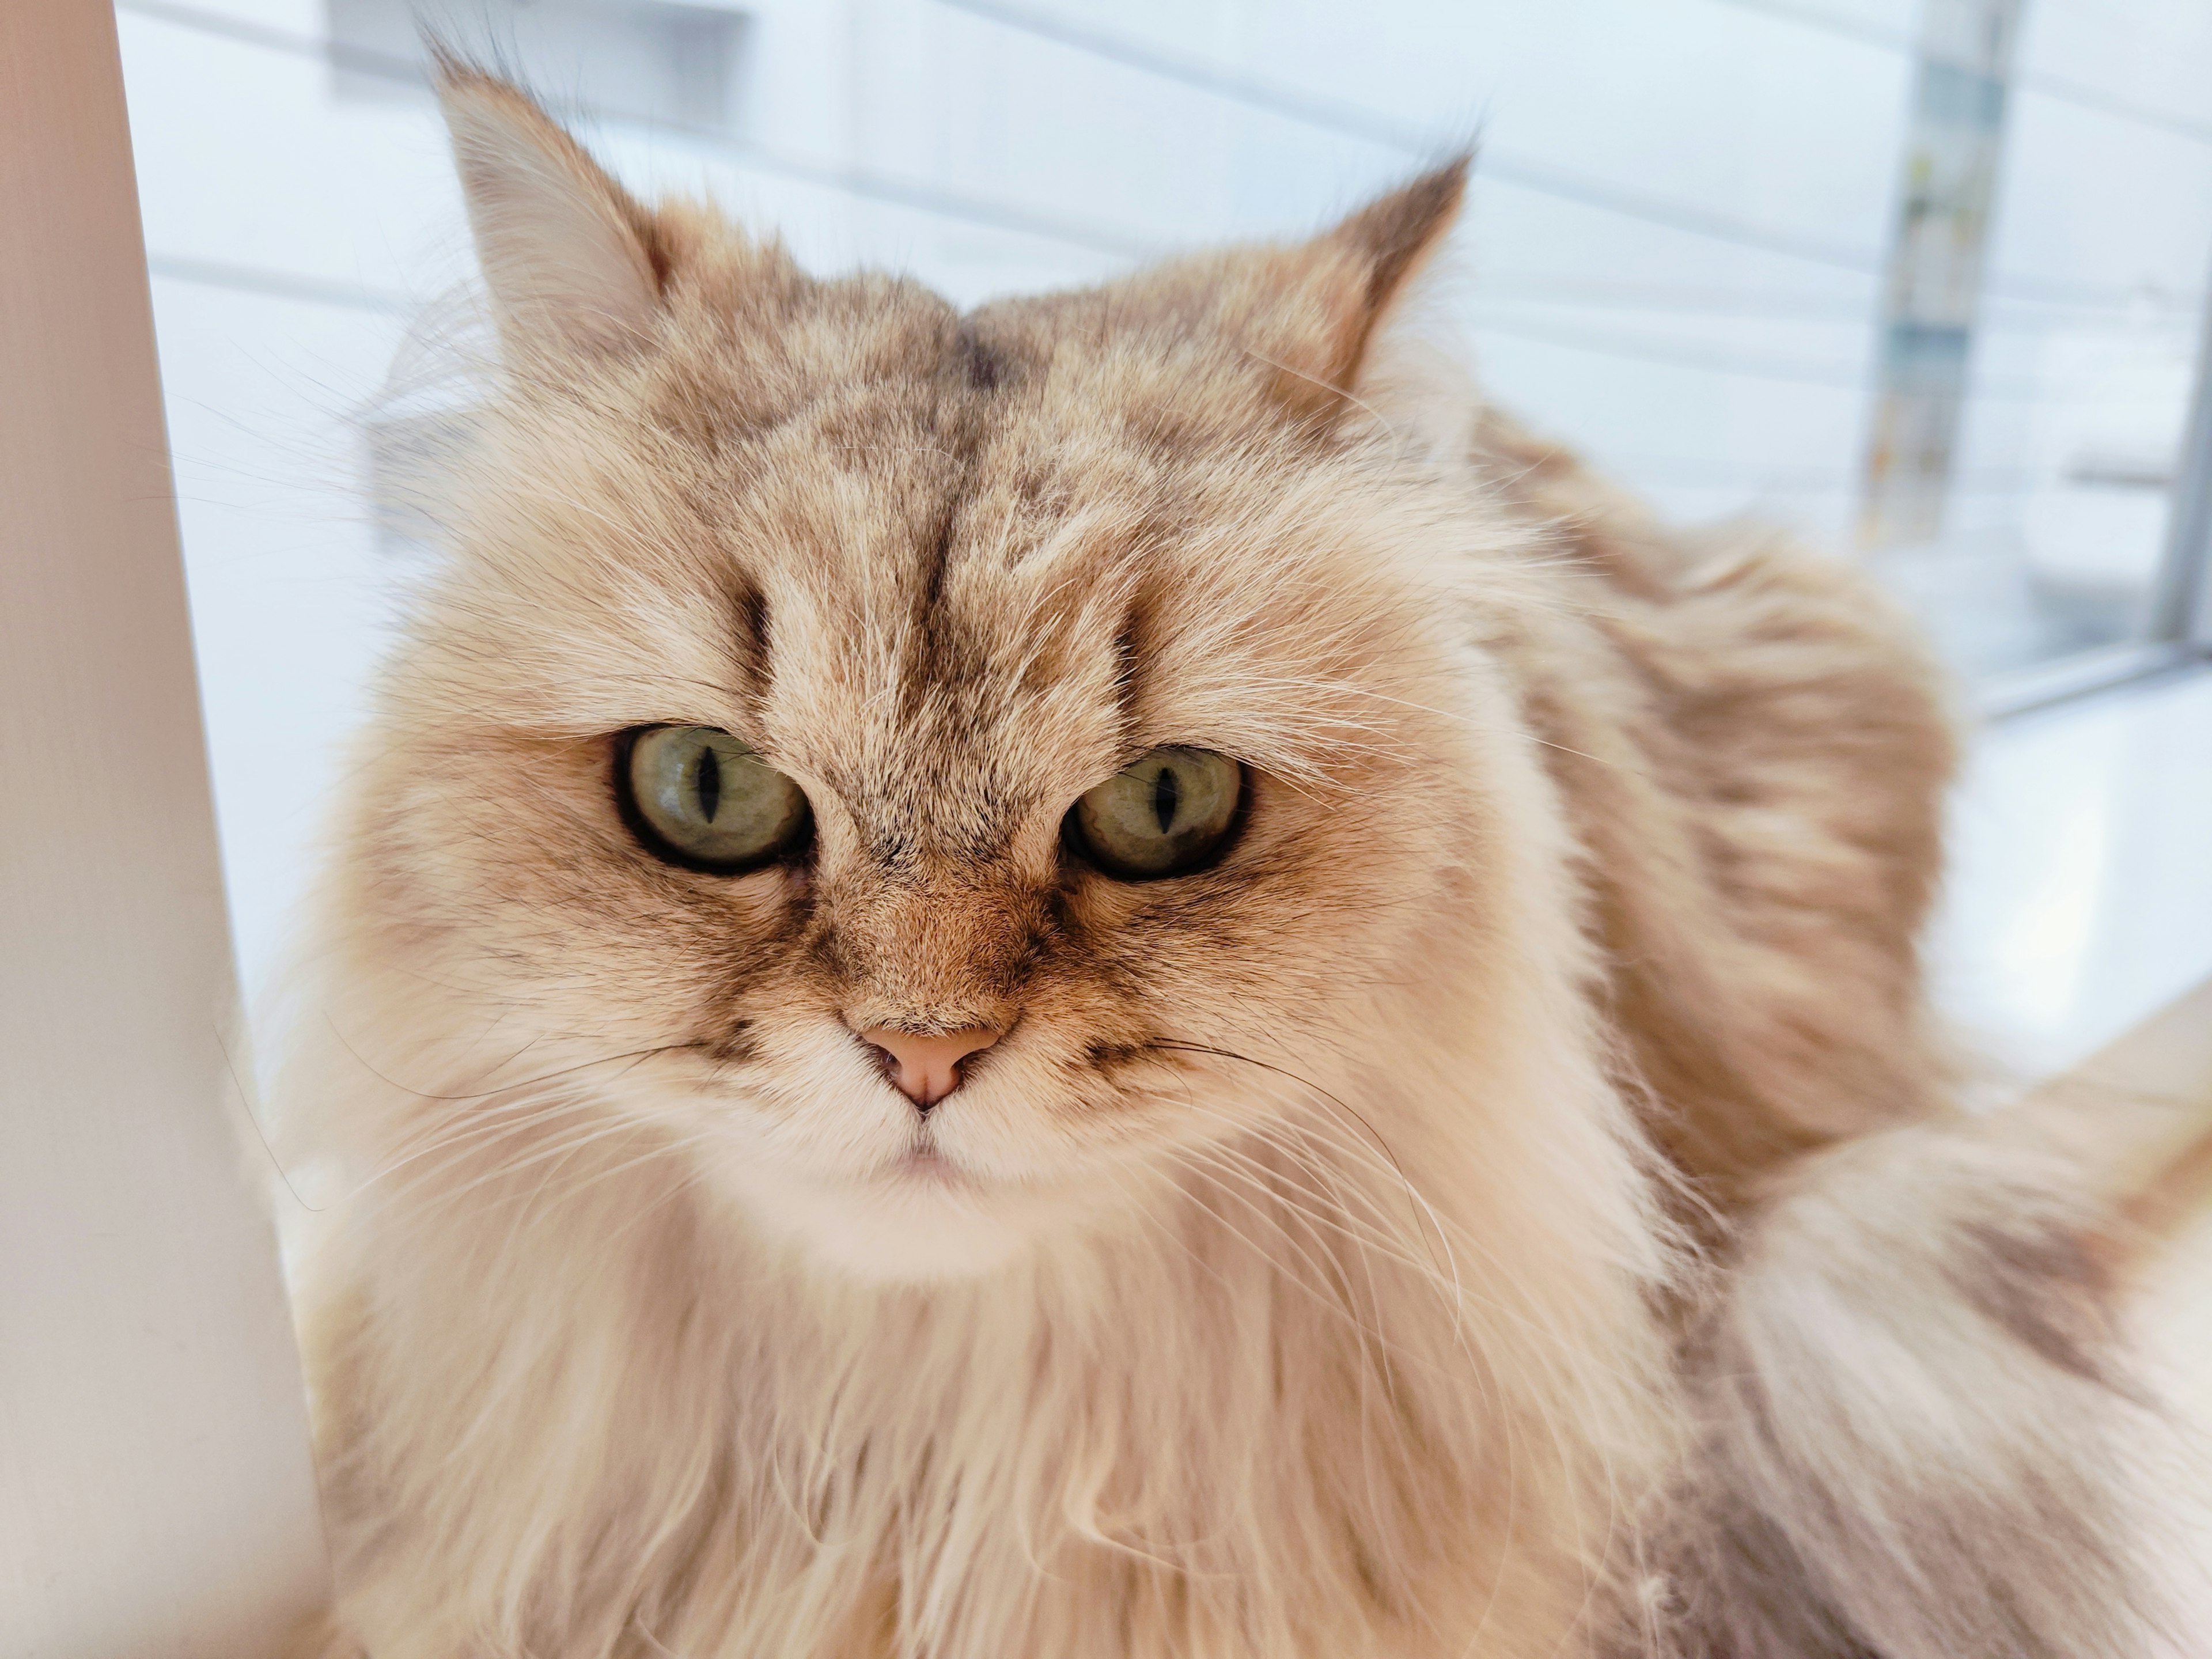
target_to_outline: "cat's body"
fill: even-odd
[[[907,283],[817,283],[702,212],[637,208],[511,91],[454,70],[446,88],[513,381],[457,512],[460,550],[391,672],[359,766],[285,1091],[290,1145],[325,1172],[301,1276],[341,1595],[317,1650],[377,1659],[1296,1659],[1296,1656],[2126,1654],[2140,1637],[2123,1493],[2098,1473],[2113,1424],[2064,1213],[1963,1132],[1929,1127],[1942,1106],[1915,968],[1952,745],[1929,668],[1856,577],[1753,533],[1670,534],[1385,335],[1401,286],[1450,218],[1458,174],[1433,174],[1305,248],[1241,252],[963,317]],[[731,732],[805,789],[816,827],[802,855],[730,876],[656,861],[618,799],[627,732],[670,725]],[[1117,881],[1082,863],[1070,803],[1159,744],[1232,757],[1247,790],[1227,848],[1165,879]],[[951,1097],[915,1107],[870,1056],[878,1032],[986,1033]]]

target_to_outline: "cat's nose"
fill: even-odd
[[[925,1114],[960,1085],[962,1060],[994,1044],[1002,1033],[994,1028],[975,1026],[942,1034],[923,1035],[890,1027],[878,1027],[859,1031],[860,1039],[889,1056],[891,1081]]]

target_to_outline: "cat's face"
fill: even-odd
[[[1406,972],[1437,908],[1476,903],[1464,722],[1502,716],[1471,705],[1452,581],[1419,563],[1437,500],[1383,446],[1346,439],[1281,367],[1327,306],[1272,275],[1224,264],[962,318],[920,289],[873,279],[818,285],[708,222],[661,218],[654,307],[636,343],[536,349],[468,490],[458,556],[391,672],[353,860],[385,965],[450,986],[455,1031],[480,1024],[488,1085],[560,1073],[586,1115],[657,1125],[709,1186],[824,1257],[878,1276],[974,1271],[1071,1224],[1127,1224],[1162,1171],[1296,1097],[1389,1061],[1368,1040],[1379,987]],[[1167,834],[1183,809],[1212,814],[1183,851],[1132,861],[1066,821],[1085,795],[1162,748],[1140,803]],[[981,1035],[940,1097],[916,1099],[870,1033]],[[661,817],[702,810],[697,756],[711,750],[708,810],[766,789],[755,862]],[[1223,320],[1203,308],[1240,282],[1292,316]]]

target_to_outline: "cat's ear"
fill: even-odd
[[[661,299],[652,216],[525,93],[445,53],[438,54],[436,80],[481,264],[506,349],[512,356],[552,350],[590,355],[618,351],[647,336]]]
[[[1471,155],[1463,154],[1366,205],[1322,236],[1289,252],[1289,307],[1274,320],[1282,355],[1280,393],[1294,408],[1318,413],[1360,398],[1376,344],[1416,285],[1416,279],[1449,236],[1464,198]]]
[[[1349,220],[1340,234],[1379,210],[1397,210],[1384,228],[1383,245],[1401,252],[1404,258],[1385,297],[1373,310],[1344,395],[1358,414],[1377,423],[1412,451],[1437,457],[1463,456],[1471,441],[1482,399],[1451,313],[1446,263],[1437,256],[1455,222],[1463,199],[1471,156],[1463,155]]]
[[[1321,379],[1339,392],[1355,392],[1374,344],[1407,297],[1425,265],[1449,235],[1467,193],[1468,155],[1457,155],[1449,161],[1367,204],[1320,240],[1341,262],[1332,306],[1332,325],[1321,337]]]

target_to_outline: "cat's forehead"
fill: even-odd
[[[756,593],[777,654],[810,653],[809,672],[832,684],[866,679],[878,704],[894,666],[907,705],[930,708],[956,694],[981,708],[1007,706],[1105,655],[1125,680],[1188,600],[1192,542],[1212,535],[1216,565],[1240,551],[1220,531],[1261,511],[1288,468],[1281,439],[1240,406],[1238,378],[1206,343],[1085,330],[1072,307],[1030,304],[967,317],[909,301],[847,320],[840,338],[802,343],[813,379],[788,410],[703,464],[726,487],[700,493],[718,505],[715,537]]]
[[[659,397],[610,422],[601,404],[517,426],[513,475],[471,536],[489,583],[467,576],[436,623],[454,645],[446,672],[509,724],[575,734],[660,722],[722,725],[757,735],[780,763],[860,793],[899,780],[986,779],[1000,801],[1097,779],[1158,743],[1196,744],[1310,776],[1312,757],[1370,724],[1376,709],[1343,702],[1418,623],[1419,594],[1391,575],[1370,478],[1353,455],[1316,445],[1268,410],[1244,359],[1218,343],[1074,296],[962,316],[930,298],[880,290],[781,330],[765,357],[757,336],[664,359]]]
[[[770,684],[763,705],[780,741],[854,797],[888,800],[910,793],[900,782],[985,778],[997,803],[1115,765],[1142,732],[1155,656],[1182,598],[1176,527],[1203,515],[1185,467],[1144,453],[1103,410],[1054,410],[1053,386],[1009,387],[1013,371],[1001,362],[996,378],[830,389],[807,414],[769,435],[745,512],[755,530],[731,549],[760,594],[755,625]]]
[[[1224,456],[1287,434],[1257,390],[1261,376],[1219,336],[1152,313],[1118,309],[1104,293],[1006,302],[963,316],[923,289],[868,283],[821,285],[842,303],[820,299],[774,343],[774,390],[764,398],[759,346],[678,360],[670,377],[693,423],[720,437],[733,431],[755,487],[771,498],[803,504],[810,492],[862,485],[885,507],[927,520],[949,533],[957,516],[990,517],[994,532],[1042,534],[1057,512],[1115,495],[1133,507],[1173,496]]]

